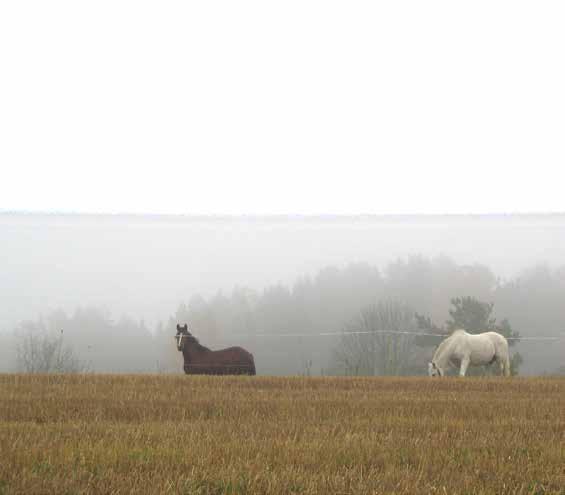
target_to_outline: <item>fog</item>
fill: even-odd
[[[327,266],[342,269],[352,264],[366,264],[384,273],[391,263],[417,256],[427,259],[447,258],[459,267],[483,265],[491,271],[498,286],[520,279],[525,271],[542,265],[553,271],[565,267],[565,215],[333,217],[218,217],[27,214],[3,213],[0,217],[0,330],[8,336],[22,320],[36,320],[60,309],[69,316],[79,308],[99,308],[109,313],[114,321],[124,317],[142,324],[153,333],[158,324],[173,318],[181,303],[187,303],[197,295],[207,300],[220,293],[229,296],[239,287],[260,293],[269,287],[282,286],[291,290],[300,279],[315,279]],[[525,335],[565,332],[565,321],[556,322],[553,328],[525,328],[521,321],[511,321]],[[528,351],[521,346],[527,372],[545,372],[544,367],[528,365]],[[211,341],[216,344],[228,343],[230,336],[221,328]],[[439,310],[429,310],[439,321],[447,315],[448,298]],[[535,343],[538,362],[545,351]],[[555,368],[564,363],[557,354],[552,364]],[[122,350],[128,354],[135,353],[129,342]],[[344,321],[334,321],[336,330],[343,326]],[[390,293],[378,297],[398,297],[403,295]],[[455,293],[453,297],[467,294]]]

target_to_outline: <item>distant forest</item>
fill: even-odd
[[[60,347],[51,353],[70,352],[82,370],[97,372],[182,372],[182,357],[175,348],[174,335],[177,322],[188,323],[190,331],[205,345],[213,349],[238,344],[254,353],[258,374],[324,374],[341,373],[336,360],[347,336],[318,336],[322,333],[341,333],[366,308],[387,301],[396,301],[415,314],[423,315],[440,327],[449,317],[450,302],[452,298],[469,296],[493,304],[493,314],[499,319],[506,319],[522,337],[548,336],[565,337],[565,268],[532,267],[511,280],[503,281],[484,265],[461,265],[447,257],[430,258],[415,256],[396,261],[382,268],[365,263],[351,264],[345,267],[328,266],[312,277],[299,277],[292,286],[274,285],[258,292],[241,286],[228,294],[221,292],[212,297],[194,296],[180,304],[174,315],[165,315],[155,328],[148,328],[144,322],[124,316],[117,319],[103,308],[92,307],[78,308],[71,315],[59,310],[22,322],[11,332],[1,335],[0,355],[3,372],[22,368],[21,354],[26,340],[55,336]],[[565,363],[565,338],[555,342],[522,341],[511,350],[519,350],[524,360],[520,372],[532,374],[561,372]],[[434,347],[429,347],[413,354],[409,374],[423,374]],[[414,317],[413,328],[417,328]]]

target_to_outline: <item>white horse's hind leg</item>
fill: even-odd
[[[470,359],[468,358],[463,358],[461,361],[461,363],[459,375],[461,376],[465,376],[466,372],[470,362]]]

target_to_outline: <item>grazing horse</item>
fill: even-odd
[[[430,376],[443,376],[448,366],[460,367],[459,375],[464,377],[469,365],[485,365],[498,361],[503,376],[510,376],[510,367],[508,343],[505,337],[495,332],[487,332],[479,334],[470,334],[460,329],[455,331],[439,345],[435,352],[431,363],[428,363],[428,372]]]
[[[189,333],[187,323],[183,326],[177,325],[177,333],[175,337],[177,340],[177,349],[183,353],[184,361],[184,370],[186,374],[221,375],[255,375],[256,372],[253,355],[247,351],[240,347],[232,347],[225,349],[213,351],[202,345],[199,342],[193,335]]]

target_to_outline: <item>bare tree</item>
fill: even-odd
[[[386,301],[362,308],[356,317],[345,325],[339,345],[334,352],[335,364],[347,374],[360,375],[400,375],[407,374],[413,371],[414,367],[411,363],[414,353],[414,336],[410,334],[392,333],[396,332],[417,332],[414,312],[408,306],[396,301]]]
[[[17,340],[16,344],[17,364],[19,371],[30,373],[78,373],[87,371],[86,366],[75,356],[71,347],[64,344],[63,329],[56,333],[47,331],[43,323],[23,322],[15,332]]]

